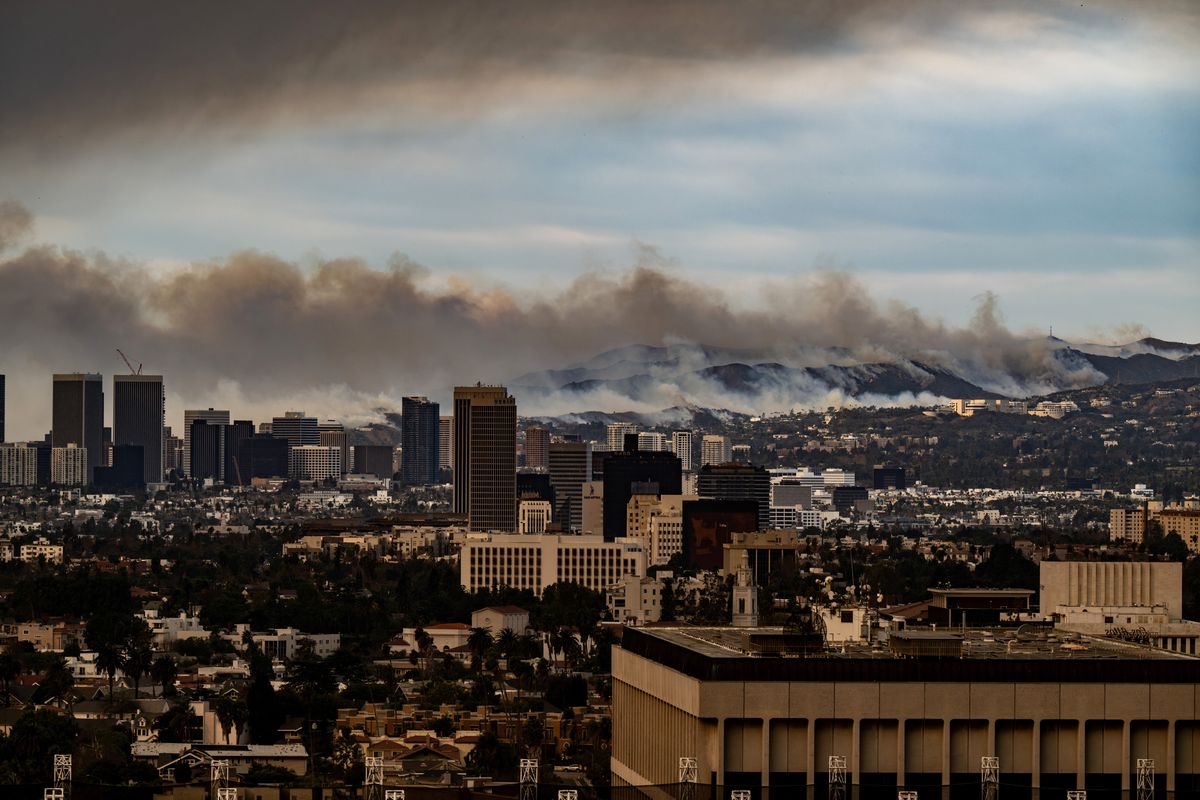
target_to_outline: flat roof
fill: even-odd
[[[745,634],[784,633],[782,628],[685,627],[625,628],[620,647],[700,680],[735,680],[861,682],[1000,682],[1023,681],[1033,682],[1200,683],[1200,658],[1071,632],[1050,630],[1018,636],[1016,629],[978,629],[938,631],[936,635],[953,634],[962,638],[961,658],[926,659],[899,656],[881,643],[837,642],[814,654],[765,655],[751,650]],[[907,636],[922,635],[924,631],[906,631]]]

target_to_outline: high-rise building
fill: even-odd
[[[318,445],[338,447],[341,452],[341,459],[343,474],[351,467],[349,438],[342,423],[330,420],[318,423]]]
[[[702,467],[698,475],[698,494],[704,498],[720,500],[752,500],[757,504],[758,530],[765,530],[769,525],[771,486],[770,476],[765,468],[738,462],[718,464],[710,464]]]
[[[5,376],[0,373],[0,443],[6,442],[6,438],[5,422],[6,416],[5,393]]]
[[[171,426],[164,426],[164,449],[163,464],[164,478],[172,473],[183,474],[183,463],[185,458],[184,439],[173,435]]]
[[[62,447],[54,447],[51,452],[51,482],[61,486],[81,486],[87,482],[88,466],[88,460],[87,449],[80,447],[74,442],[70,442]]]
[[[249,484],[253,478],[282,478],[288,476],[288,445],[286,440],[276,438],[268,434],[257,434],[241,441],[239,452],[239,470],[235,472],[235,481],[239,471],[243,484]]]
[[[534,425],[526,428],[524,450],[526,467],[536,469],[548,469],[549,462],[550,430],[544,426]]]
[[[290,447],[319,444],[319,433],[317,419],[306,415],[304,411],[286,411],[283,417],[277,417],[273,418],[270,431],[272,436],[287,440]]]
[[[657,432],[648,432],[644,431],[638,433],[638,449],[641,451],[668,451],[668,441],[665,434]]]
[[[254,423],[249,420],[235,420],[230,424],[222,427],[222,476],[225,483],[229,485],[245,485],[249,482],[246,476],[242,475],[241,452],[242,442],[254,436]]]
[[[115,446],[134,445],[141,447],[144,461],[141,484],[156,483],[163,481],[165,399],[162,375],[113,375],[113,441]]]
[[[612,452],[621,452],[625,450],[625,434],[635,434],[639,431],[634,423],[620,422],[608,423],[606,430],[608,450]]]
[[[722,464],[730,462],[732,457],[730,442],[727,437],[721,435],[709,434],[703,436],[701,442],[701,466],[712,464]]]
[[[888,490],[905,491],[907,484],[905,467],[896,465],[875,465],[873,472],[873,488],[877,490]]]
[[[230,421],[230,412],[226,410],[217,410],[210,408],[208,409],[184,410],[184,458],[182,466],[184,475],[190,478],[192,460],[191,456],[192,448],[191,439],[193,423],[200,419],[213,426],[221,426],[228,425]],[[205,477],[217,477],[223,466],[223,461],[220,457],[219,446],[218,449],[216,470],[213,474]]]
[[[678,430],[671,433],[671,451],[681,460],[681,467],[684,472],[693,472],[693,462],[694,438],[692,430]]]
[[[424,397],[413,397],[402,398],[401,444],[403,455],[401,467],[401,478],[405,485],[429,485],[438,483],[440,442],[439,404]]]
[[[0,485],[11,486],[35,486],[38,482],[37,448],[26,443],[0,443]]]
[[[289,477],[298,480],[324,481],[330,478],[337,478],[342,474],[341,461],[341,451],[338,447],[315,445],[302,445],[289,447]]]
[[[189,430],[190,435],[189,456],[189,479],[196,481],[211,479],[217,483],[222,482],[221,473],[223,468],[222,457],[222,434],[227,422],[227,415],[225,423],[214,423],[202,418],[192,420]]]
[[[591,480],[592,444],[583,442],[553,442],[548,445],[547,459],[551,486],[554,490],[556,507],[554,517],[563,527],[573,532],[583,532],[583,509],[582,504],[583,484]]]
[[[52,416],[53,420],[52,443],[53,448],[66,448],[70,443],[86,451],[86,462],[83,480],[75,485],[90,483],[94,468],[103,465],[104,443],[104,405],[102,375],[73,373],[69,374],[54,374],[53,380]],[[71,459],[77,458],[79,454],[71,454]]]
[[[611,454],[604,464],[603,487],[603,535],[608,541],[626,536],[627,526],[627,507],[634,490],[634,484],[654,484],[640,487],[638,491],[669,495],[682,494],[680,459],[671,453],[633,451]]]
[[[453,469],[453,416],[441,416],[439,420],[439,466],[441,470]]]
[[[94,486],[101,489],[112,490],[125,490],[145,487],[146,483],[144,472],[146,460],[143,446],[139,444],[118,444],[113,447],[112,462],[109,466],[97,467],[94,472]]]
[[[393,461],[394,448],[389,445],[355,445],[354,450],[354,474],[373,475],[377,477],[390,480],[394,474]]]
[[[470,530],[510,532],[517,529],[515,483],[516,451],[516,401],[503,386],[456,387],[454,394],[454,511],[468,516]]]

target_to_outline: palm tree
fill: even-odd
[[[138,697],[141,678],[149,672],[154,662],[153,651],[148,641],[130,641],[125,649],[121,661],[121,668],[133,683],[134,693],[134,699]]]
[[[216,700],[215,710],[225,736],[226,744],[236,744],[236,741],[230,741],[232,732],[236,728],[239,734],[248,717],[248,712],[245,702],[231,694],[223,694]]]
[[[473,655],[474,662],[473,669],[477,671],[486,651],[494,644],[494,639],[489,629],[485,627],[472,627],[469,632],[467,644]]]
[[[164,654],[156,659],[150,667],[150,674],[155,681],[161,685],[163,696],[174,692],[174,685],[177,669],[174,659],[169,655]]]
[[[507,658],[512,656],[517,646],[518,638],[517,634],[510,628],[504,628],[500,633],[497,642],[497,646],[503,656]]]
[[[10,700],[9,692],[11,681],[17,677],[21,671],[21,666],[20,662],[14,653],[10,650],[6,649],[0,655],[0,683],[3,687],[5,707],[9,704]]]
[[[120,669],[122,662],[122,654],[120,649],[113,645],[107,643],[97,648],[96,666],[108,675],[109,691],[108,699],[111,704],[114,690],[115,674]]]

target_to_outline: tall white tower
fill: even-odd
[[[751,571],[749,566],[747,553],[743,549],[737,571],[732,594],[732,626],[737,627],[758,627],[758,587],[754,584]]]

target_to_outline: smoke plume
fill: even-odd
[[[969,326],[953,328],[906,305],[877,303],[859,281],[842,272],[809,272],[771,286],[756,309],[736,310],[720,288],[690,279],[645,246],[627,270],[615,274],[587,273],[558,293],[518,295],[502,287],[434,280],[428,270],[399,255],[382,268],[348,257],[301,265],[251,250],[169,272],[152,272],[138,264],[44,245],[0,254],[0,317],[6,321],[0,371],[8,374],[10,431],[29,438],[47,430],[50,373],[71,371],[123,372],[118,346],[148,373],[166,375],[169,422],[177,422],[184,407],[223,407],[258,421],[293,407],[354,423],[372,419],[410,393],[442,398],[450,386],[483,381],[530,387],[530,394],[518,400],[522,414],[596,410],[655,410],[672,404],[765,409],[836,403],[847,392],[833,378],[758,387],[752,400],[697,377],[682,381],[671,376],[723,362],[774,360],[792,367],[885,364],[921,371],[913,362],[952,370],[994,391],[1013,394],[1093,383],[1102,378],[1086,364],[1068,365],[1041,339],[1021,337],[1004,326],[994,296],[984,295]],[[657,374],[662,384],[635,404],[616,393],[562,395],[542,371],[591,359],[603,350],[631,345],[676,345],[676,363]],[[18,205],[0,205],[0,231],[7,240],[30,225],[29,214]],[[600,366],[623,378],[620,352]]]

